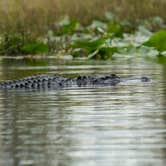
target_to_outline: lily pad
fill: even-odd
[[[112,58],[112,55],[118,51],[117,47],[102,47],[100,48],[96,51],[90,55],[89,56],[90,59],[99,59],[106,60]]]
[[[107,30],[108,32],[113,34],[113,36],[119,37],[123,37],[123,30],[121,25],[117,23],[111,23],[107,25]]]
[[[75,41],[73,45],[71,46],[74,48],[82,48],[86,50],[87,51],[89,52],[87,53],[91,53],[95,51],[103,44],[104,44],[104,42],[105,40],[101,38],[101,39],[90,40],[86,39],[79,40]]]
[[[151,36],[149,40],[144,43],[145,46],[153,47],[159,51],[161,52],[166,51],[166,29],[164,30],[160,30],[162,31],[157,32],[153,35]]]

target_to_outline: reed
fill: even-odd
[[[65,15],[69,16],[76,19],[83,24],[88,24],[91,20],[96,19],[103,19],[104,14],[106,11],[110,11],[116,13],[121,19],[125,19],[146,18],[154,16],[159,16],[165,19],[166,17],[165,12],[166,4],[166,0],[90,0],[92,1],[86,0],[27,0],[29,1],[23,0],[0,0],[0,29],[1,33],[4,32],[14,32],[29,33],[32,35],[38,35],[46,32],[50,29],[53,28],[55,23]]]

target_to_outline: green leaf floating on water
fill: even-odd
[[[118,48],[116,47],[102,47],[100,48],[90,55],[89,56],[90,59],[99,59],[106,60],[113,57],[112,56],[112,55],[117,52],[118,52]]]
[[[87,53],[91,53],[95,51],[103,44],[104,44],[105,40],[103,39],[87,40],[89,39],[81,39],[83,40],[78,40],[73,43],[72,47],[75,48],[82,48],[86,50],[87,51],[89,52]]]
[[[161,52],[166,51],[166,29],[164,30],[160,30],[162,31],[157,32],[153,35],[151,36],[149,40],[144,43],[145,46],[153,47],[159,51]]]
[[[107,26],[107,30],[108,32],[113,34],[114,36],[118,37],[122,37],[123,35],[123,30],[121,25],[117,23],[109,23]]]
[[[73,54],[76,56],[78,56],[78,54],[82,54],[82,49],[83,49],[87,52],[84,52],[89,59],[101,59],[105,60],[111,58],[114,53],[119,51],[118,50],[117,47],[113,47],[105,46],[105,39],[103,38],[98,39],[92,40],[84,39],[73,42],[75,43],[71,46],[78,51],[73,52]]]
[[[21,48],[22,52],[24,52],[26,54],[32,54],[41,53],[45,53],[49,51],[49,49],[47,45],[43,43],[39,43],[33,42],[35,43],[30,43],[26,44]]]

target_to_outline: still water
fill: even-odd
[[[69,75],[88,74],[102,74],[115,73],[123,77],[140,76],[148,76],[154,80],[149,83],[133,83],[121,84],[112,87],[82,88],[70,88],[47,91],[20,91],[0,92],[0,166],[101,166],[153,166],[166,166],[166,64],[161,64],[151,61],[135,59],[124,59],[104,62],[96,61],[58,61],[53,59],[47,60],[16,60],[4,59],[0,61],[0,80],[12,79],[44,73],[49,73]]]

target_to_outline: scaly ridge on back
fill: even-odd
[[[41,75],[23,78],[22,79],[6,81],[0,83],[0,89],[56,89],[66,87],[75,87],[94,86],[112,86],[116,85],[121,82],[123,82],[123,81],[120,77],[115,74],[109,74],[111,75],[93,76],[95,75],[90,76],[86,76],[70,77],[66,77],[59,75]],[[139,80],[142,82],[148,82],[150,79],[147,77],[141,77]]]

